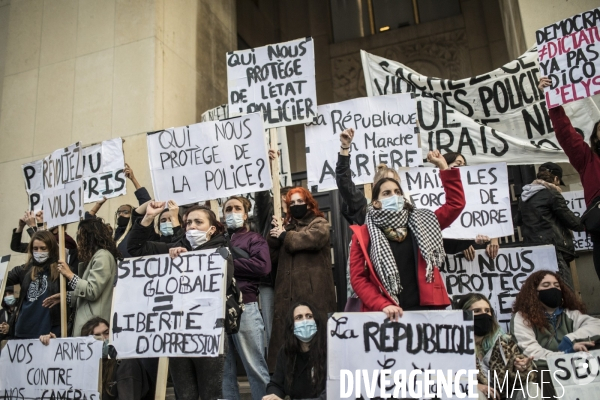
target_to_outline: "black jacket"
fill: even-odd
[[[287,358],[283,346],[278,353],[275,371],[266,389],[266,394],[274,394],[284,400],[288,395],[290,399],[316,399],[325,400],[326,396],[326,391],[325,387],[316,397],[311,380],[311,373],[308,367],[308,354],[304,354],[296,356],[294,367],[292,387],[286,387],[285,378],[287,371]]]
[[[336,182],[342,201],[341,210],[342,208],[342,216],[351,224],[364,225],[366,218],[367,201],[363,193],[357,189],[352,179],[352,175],[350,167],[350,156],[344,156],[338,153],[338,160],[336,164]]]
[[[525,242],[533,244],[553,244],[558,250],[571,256],[565,259],[570,262],[575,256],[573,237],[571,230],[579,232],[585,230],[579,218],[567,207],[567,203],[561,193],[554,189],[549,189],[542,185],[534,183],[525,186],[519,202],[519,208],[514,222],[521,227],[521,232]]]
[[[260,233],[265,239],[269,238],[272,227],[272,218],[274,214],[274,206],[273,199],[269,191],[263,191],[261,192],[256,192],[255,197],[254,214],[257,226],[258,233]],[[274,287],[277,271],[277,264],[276,260],[271,260],[271,272],[267,275],[261,278],[260,284]]]

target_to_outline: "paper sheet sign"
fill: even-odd
[[[514,235],[510,203],[508,176],[506,164],[501,163],[461,167],[459,169],[465,197],[466,205],[459,217],[447,228],[442,231],[443,238],[468,239],[474,239],[479,234],[493,238]],[[411,198],[417,208],[426,208],[434,211],[445,203],[445,195],[438,168],[421,167],[417,168],[404,169],[400,171],[401,185],[403,191],[410,193]]]
[[[316,114],[316,87],[314,55],[314,44],[312,38],[308,37],[302,39],[250,49],[230,52],[226,54],[229,103],[231,116],[262,111],[264,118],[265,128],[279,127],[309,122]]]
[[[562,192],[562,194],[566,201],[568,207],[576,216],[581,217],[586,210],[586,206],[583,191],[579,191]],[[576,252],[577,251],[586,251],[593,250],[593,244],[590,235],[584,231],[582,232],[573,232],[573,239]]]
[[[43,206],[43,193],[44,189],[42,172],[43,166],[43,160],[38,160],[33,162],[22,165],[23,175],[24,175],[26,192],[28,194],[29,210],[36,212],[42,210]]]
[[[544,89],[546,104],[551,108],[567,103],[595,95],[600,93],[600,8],[596,8],[557,22],[536,31],[540,70],[541,76],[546,76],[551,79],[551,86]]]
[[[489,298],[490,302],[496,313],[497,319],[506,332],[509,332],[508,326],[511,316],[512,305],[524,282],[533,272],[543,269],[553,271],[559,271],[554,246],[547,246],[522,247],[514,248],[500,248],[497,256],[494,260],[487,256],[485,250],[476,250],[474,261],[467,261],[462,254],[448,255],[444,266],[440,268],[448,294],[452,298],[470,293],[480,293]]]
[[[83,148],[83,158],[84,172],[83,170],[84,203],[89,203],[98,201],[104,196],[108,198],[113,198],[126,194],[126,178],[124,174],[124,166],[125,162],[124,158],[121,138],[115,138],[101,143]]]
[[[5,281],[8,269],[8,265],[11,257],[10,255],[5,255],[0,258],[0,296],[4,296],[5,285]]]
[[[220,121],[213,121],[149,133],[147,137],[150,167],[156,200],[162,201],[173,200],[182,205],[208,200],[270,189],[273,185],[270,176],[269,161],[261,115],[256,113]]]
[[[90,337],[84,337],[57,339],[51,339],[48,346],[43,345],[39,339],[25,340],[9,340],[0,354],[0,399],[73,399],[101,400],[98,390],[100,363],[102,356],[103,342]]]
[[[125,259],[118,264],[118,282],[114,290],[112,321],[112,343],[116,349],[120,358],[177,357],[215,357],[223,353],[226,273],[228,263],[216,249],[182,253],[180,257],[172,260],[168,254]]]
[[[393,168],[416,166],[421,165],[422,159],[416,125],[416,103],[410,94],[396,94],[396,95],[360,98],[332,104],[318,106],[318,116],[315,121],[305,125],[307,175],[309,188],[317,187],[319,191],[336,189],[335,169],[340,149],[340,135],[343,130],[352,127],[355,131],[351,154],[351,167],[354,184],[372,184],[377,165],[383,163]]]
[[[573,400],[596,399],[600,390],[600,350],[592,350],[588,352],[579,352],[568,354],[555,353],[547,358],[548,365],[552,382],[555,388],[557,397],[566,400]],[[546,379],[551,378],[546,375]]]

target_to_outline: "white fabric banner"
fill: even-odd
[[[39,160],[24,164],[22,166],[23,173],[25,181],[25,188],[28,195],[29,210],[36,212],[42,210],[43,206],[43,193],[44,189],[42,169],[43,169],[43,160]]]
[[[536,31],[536,38],[539,56],[539,63],[541,75],[551,79],[551,86],[544,89],[547,105],[551,108],[600,93],[600,8],[596,8],[552,24]]]
[[[547,357],[547,361],[556,393],[556,396],[562,400],[580,400],[597,399],[600,391],[600,350],[592,350],[588,352],[579,352],[570,354],[554,353],[554,355]]]
[[[383,312],[335,313],[329,318],[327,328],[328,334],[327,399],[356,398],[385,398],[380,393],[379,376],[372,386],[370,378],[353,379],[354,384],[349,384],[349,377],[341,371],[348,370],[353,376],[357,370],[365,371],[371,374],[375,371],[389,370],[393,373],[401,369],[406,373],[405,380],[413,370],[443,370],[446,376],[449,370],[453,377],[460,370],[475,370],[475,348],[472,316],[461,311],[410,311],[404,313],[398,322],[391,322]],[[391,385],[385,387],[385,393],[392,395],[397,386],[392,381]],[[466,393],[466,383],[460,385],[462,393]],[[351,391],[351,397],[343,396],[341,393]],[[431,392],[436,392],[436,387],[429,387]],[[393,398],[413,397],[406,395]],[[360,397],[355,385],[359,387]]]
[[[361,51],[362,64],[365,76],[366,89],[369,96],[411,92],[417,94],[417,107],[423,154],[430,150],[439,149],[443,153],[451,151],[463,153],[469,164],[504,162],[510,165],[527,164],[540,164],[546,162],[569,162],[556,140],[545,103],[537,88],[539,77],[538,54],[535,47],[518,58],[486,74],[459,80],[450,80],[424,76],[400,63]],[[592,131],[594,122],[600,120],[600,112],[592,100],[588,98],[565,106],[565,111],[576,129],[588,138]]]
[[[103,342],[90,336],[86,337],[51,339],[48,346],[43,345],[39,339],[25,340],[9,340],[0,354],[0,399],[73,399],[101,400],[98,390],[100,363],[102,352]]]
[[[173,259],[167,254],[125,259],[118,264],[118,280],[114,290],[113,306],[111,322],[112,342],[120,358],[177,357],[215,357],[223,353],[225,305],[227,262],[216,249],[182,253],[178,258]]]
[[[90,203],[98,201],[103,197],[112,198],[126,194],[126,178],[124,174],[124,167],[125,162],[124,158],[121,138],[115,138],[101,143],[83,148],[83,160],[84,170],[83,174],[84,198],[84,203]]]
[[[422,157],[416,124],[416,104],[412,95],[408,93],[377,97],[366,97],[318,106],[318,115],[313,122],[305,125],[307,178],[309,189],[315,187],[320,191],[337,189],[335,178],[335,168],[340,147],[340,133],[347,128],[354,128],[355,134],[351,151],[351,167],[354,184],[371,184],[378,164],[384,163],[393,168],[418,166],[422,164]]]
[[[510,204],[508,176],[506,164],[501,163],[459,167],[466,203],[466,205],[459,217],[447,228],[442,231],[443,238],[466,239],[474,239],[479,234],[495,238],[513,235],[514,231]],[[407,169],[400,169],[401,186],[404,193],[409,193],[413,203],[418,208],[426,208],[434,211],[445,203],[445,194],[437,168],[419,167]]]
[[[294,125],[311,121],[316,114],[316,87],[314,53],[314,43],[311,37],[270,45],[257,48],[230,52],[226,54],[227,66],[228,93],[231,116],[262,111],[266,128]]]
[[[162,201],[173,200],[181,205],[258,191],[269,190],[272,186],[269,162],[261,114],[255,113],[225,120],[200,123],[188,126],[148,133],[147,138],[150,168],[152,177],[155,198]]]
[[[586,207],[583,190],[577,191],[563,192],[562,194],[566,201],[568,207],[576,216],[581,217],[586,210]],[[593,250],[593,244],[590,235],[585,232],[573,232],[573,237],[575,249],[577,251],[589,251]]]
[[[480,293],[487,297],[495,311],[497,319],[507,333],[511,316],[512,305],[524,282],[531,273],[540,270],[558,271],[557,262],[554,245],[545,246],[500,248],[496,259],[491,259],[484,250],[476,250],[474,261],[467,261],[462,253],[454,255],[447,255],[445,264],[440,270],[443,277],[448,295],[452,298],[470,293]]]

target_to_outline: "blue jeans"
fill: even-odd
[[[223,398],[230,400],[240,400],[239,388],[237,379],[236,353],[239,354],[244,366],[250,385],[253,400],[259,400],[266,395],[266,386],[270,380],[267,364],[264,355],[264,326],[262,317],[259,311],[257,302],[245,303],[245,309],[241,316],[240,329],[236,334],[227,335],[229,346],[229,350],[226,355],[223,382]]]
[[[274,313],[274,289],[272,286],[264,285],[260,285],[259,290],[260,294],[259,294],[261,310],[265,328],[265,359],[266,357],[268,348],[271,335]]]

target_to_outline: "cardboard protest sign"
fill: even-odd
[[[576,216],[581,217],[586,210],[586,207],[583,190],[577,191],[563,192],[562,194],[566,201],[568,207]],[[582,232],[573,232],[573,239],[576,252],[577,251],[589,251],[593,249],[593,244],[590,235],[584,231]]]
[[[229,118],[229,108],[228,104],[223,104],[212,109],[205,111],[201,116],[201,122],[215,121]]]
[[[524,282],[531,273],[540,270],[558,271],[554,245],[507,248],[501,247],[496,258],[492,259],[486,254],[485,250],[476,250],[474,261],[467,261],[462,254],[447,255],[445,265],[440,268],[448,294],[452,298],[462,295],[475,292],[483,294],[489,298],[499,323],[507,331],[511,316],[512,305]]]
[[[79,142],[58,150],[43,159],[42,170],[44,186],[44,191],[43,195],[44,203],[44,219],[49,228],[59,225],[78,221],[84,216],[83,201],[83,172],[82,149]]]
[[[173,259],[167,254],[125,259],[118,264],[118,282],[114,290],[112,317],[112,343],[116,349],[120,358],[177,357],[215,357],[223,353],[225,300],[227,261],[216,249],[182,253],[178,258]]]
[[[460,370],[475,370],[475,349],[472,314],[459,311],[410,311],[404,313],[398,322],[391,322],[383,312],[343,313],[336,313],[329,318],[327,329],[328,344],[327,399],[356,398],[386,398],[380,394],[381,388],[379,377],[373,379],[361,376],[358,380],[355,376],[356,370],[371,373],[375,371],[390,370],[393,375],[396,371],[405,370],[404,385],[411,371],[442,370],[446,376],[449,372],[453,377]],[[414,397],[411,395],[392,394],[400,387],[392,381],[384,385],[387,397],[399,398]],[[466,382],[460,385],[460,393],[466,393],[467,387]],[[435,385],[428,388],[430,392],[437,393]],[[445,395],[440,398],[449,398]]]
[[[5,255],[0,258],[0,296],[4,296],[5,285],[5,281],[8,269],[8,265],[11,257],[10,255]]]
[[[270,189],[272,185],[269,170],[269,161],[262,120],[260,114],[256,113],[220,121],[213,121],[148,133],[147,139],[151,174],[156,200],[166,201],[171,199],[182,205],[208,200]]]
[[[511,165],[569,161],[556,140],[544,98],[537,88],[539,78],[538,54],[535,46],[518,58],[486,74],[458,80],[441,79],[422,75],[401,63],[361,51],[362,65],[365,76],[366,88],[368,96],[377,96],[395,93],[415,93],[417,97],[417,116],[421,133],[422,152],[438,149],[443,153],[452,151],[464,154],[469,164],[504,162]],[[564,108],[576,130],[587,133],[593,129],[594,122],[600,120],[600,112],[591,99],[583,99]]]
[[[547,358],[548,365],[556,393],[557,397],[563,400],[576,400],[593,399],[597,398],[600,391],[600,350],[592,350],[588,352],[579,352],[567,354],[557,352]]]
[[[600,7],[557,22],[536,31],[536,38],[539,57],[539,64],[541,75],[550,78],[551,86],[544,89],[546,104],[551,108],[595,95],[600,93]]]
[[[51,339],[48,347],[41,343],[39,339],[25,340],[9,340],[0,354],[0,398],[7,399],[66,399],[97,400],[101,399],[98,389],[100,366],[102,355],[103,342],[90,336],[60,339]]]
[[[410,94],[398,94],[388,96],[359,98],[337,103],[318,106],[318,115],[313,122],[305,125],[307,175],[309,188],[316,187],[319,191],[336,189],[335,170],[340,144],[339,133],[348,128],[353,128],[355,132],[351,154],[351,167],[354,184],[372,183],[377,164],[384,163],[393,168],[422,165],[422,158],[416,125],[416,106],[415,101]]]
[[[30,163],[24,164],[22,166],[23,173],[25,181],[25,188],[28,195],[29,211],[33,211],[36,212],[42,210],[43,206],[43,192],[44,190],[42,172],[43,164],[43,160],[38,160]]]
[[[442,231],[443,238],[466,239],[474,239],[479,234],[488,236],[492,238],[507,236],[514,234],[511,210],[507,168],[505,163],[498,163],[459,167],[466,202],[466,205],[459,217],[447,228]],[[426,208],[434,211],[445,203],[445,195],[438,168],[418,167],[400,170],[401,186],[404,192],[408,192],[413,202],[417,208]]]
[[[266,128],[294,125],[311,121],[316,114],[316,87],[314,57],[314,44],[312,38],[308,37],[302,39],[250,49],[231,52],[226,54],[227,66],[228,92],[229,104],[231,115],[247,114],[262,111]]]
[[[104,197],[111,198],[120,196],[126,194],[126,178],[124,174],[124,166],[125,162],[124,158],[121,138],[115,138],[101,143],[83,148],[83,173],[84,203],[96,202]]]

